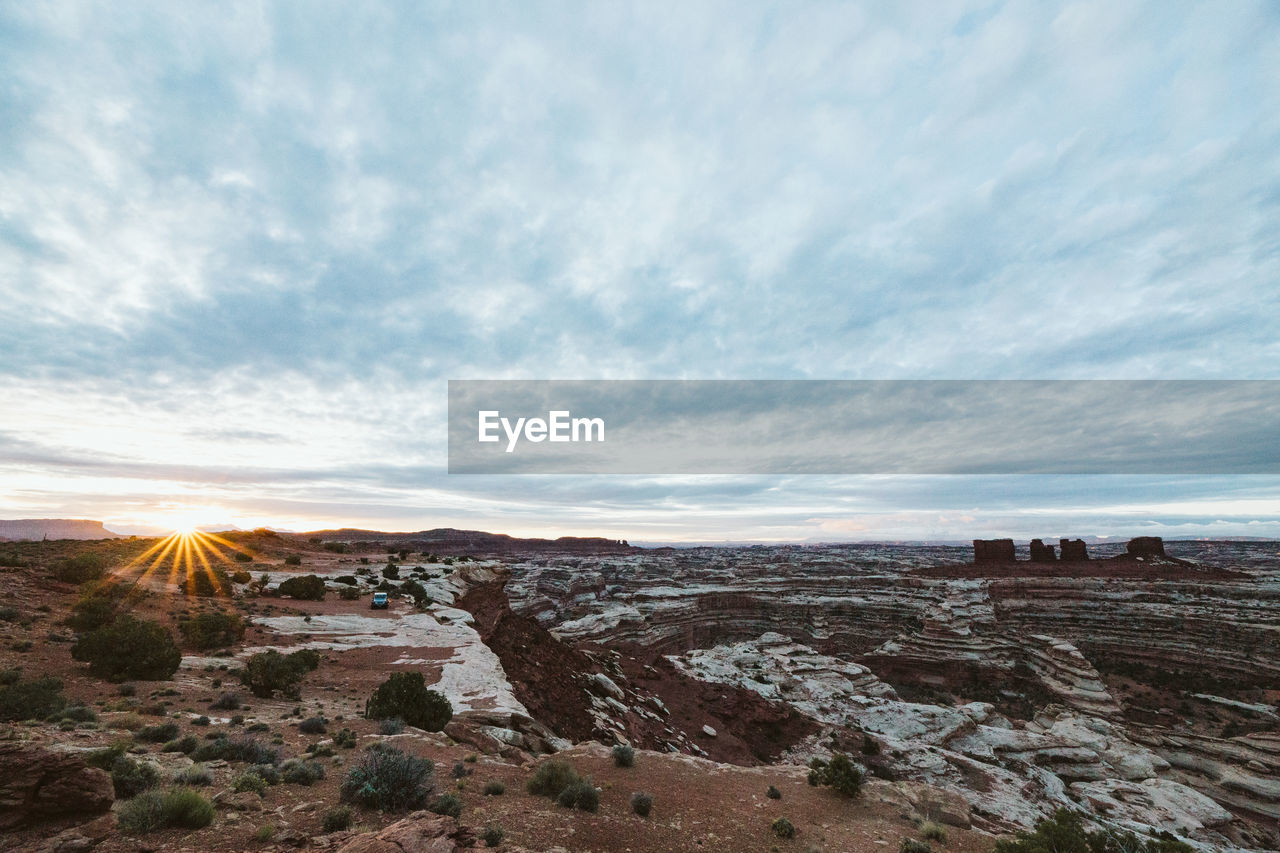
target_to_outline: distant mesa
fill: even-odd
[[[986,540],[974,539],[973,543],[974,549],[974,562],[1011,562],[1016,559],[1013,539],[1000,539]]]
[[[625,540],[616,540],[600,537],[521,538],[481,531],[443,528],[405,533],[397,533],[360,529],[345,528],[310,532],[299,535],[333,541],[360,542],[393,542],[420,550],[428,550],[439,554],[506,555],[518,553],[628,554],[640,550]]]
[[[128,538],[122,535],[107,530],[101,521],[78,519],[18,519],[14,520],[0,520],[0,539],[17,541],[26,540],[58,539],[91,540]]]
[[[1151,556],[1166,557],[1162,537],[1143,536],[1132,539],[1126,544],[1126,552],[1130,557]]]

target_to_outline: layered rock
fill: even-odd
[[[15,742],[0,742],[0,829],[11,829],[20,825],[58,818],[85,818],[107,812],[115,800],[111,778],[105,771],[87,766],[81,758],[69,752],[55,752],[41,747]]]
[[[996,539],[994,540],[973,540],[973,562],[1012,561],[1016,559],[1013,539]]]

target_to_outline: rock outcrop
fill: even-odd
[[[473,848],[475,844],[475,834],[459,825],[455,819],[425,811],[415,812],[377,832],[358,834],[339,849],[338,853],[452,853]]]
[[[1080,539],[1071,540],[1067,539],[1060,539],[1059,545],[1060,561],[1069,562],[1087,561],[1089,558],[1086,543]]]
[[[1157,556],[1162,557],[1166,556],[1162,537],[1146,536],[1130,539],[1126,546],[1126,552],[1131,556]]]
[[[105,771],[87,766],[81,758],[73,754],[15,742],[0,742],[0,829],[10,829],[28,823],[34,823],[57,818],[86,818],[107,812],[115,800],[111,778]]]
[[[973,540],[973,547],[974,551],[973,556],[974,562],[1012,561],[1016,559],[1014,544],[1012,539],[997,539],[993,540]]]
[[[1058,559],[1053,545],[1045,545],[1042,539],[1032,539],[1029,546],[1030,558],[1031,562],[1054,562]]]

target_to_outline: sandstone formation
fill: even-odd
[[[1126,551],[1131,556],[1157,556],[1162,557],[1166,556],[1162,537],[1146,536],[1132,538],[1127,544]]]
[[[26,823],[34,823],[55,818],[74,817],[89,817],[108,811],[115,800],[111,778],[105,771],[87,766],[82,759],[70,753],[60,752],[16,742],[0,742],[0,829],[10,829]]]
[[[1060,540],[1059,547],[1060,559],[1063,561],[1085,561],[1089,559],[1086,544],[1083,540],[1079,539],[1071,540],[1065,538]]]
[[[1042,539],[1033,539],[1029,544],[1030,558],[1032,562],[1055,562],[1057,558],[1053,545],[1046,546]]]
[[[0,538],[11,541],[48,539],[53,540],[64,539],[87,540],[126,538],[121,535],[107,530],[100,521],[76,519],[17,519],[15,520],[0,520]]]
[[[974,562],[1005,561],[1015,561],[1015,549],[1012,539],[996,539],[994,540],[973,540],[974,551],[973,558]]]

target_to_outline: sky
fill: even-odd
[[[93,517],[122,532],[150,532],[190,523],[310,529],[341,525],[406,530],[453,526],[529,535],[589,534],[644,541],[972,538],[981,535],[1280,535],[1278,476],[450,476],[445,472],[448,379],[1280,379],[1280,12],[1272,2],[920,3],[0,3],[0,517]]]

